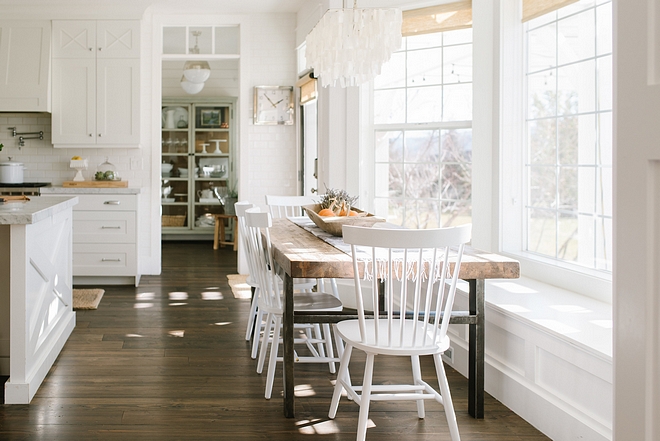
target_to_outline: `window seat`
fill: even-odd
[[[521,278],[507,281],[499,280],[486,280],[486,302],[489,307],[496,308],[503,314],[519,320],[527,321],[536,328],[577,346],[594,355],[612,359],[612,305],[601,301],[528,278]]]

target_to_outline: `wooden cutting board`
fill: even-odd
[[[117,188],[128,187],[128,181],[63,181],[63,187],[76,188]]]

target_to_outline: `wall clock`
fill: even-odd
[[[293,86],[254,86],[254,124],[259,125],[293,125],[294,107]]]

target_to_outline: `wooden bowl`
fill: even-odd
[[[356,208],[351,207],[352,210],[358,212],[358,216],[319,216],[318,213],[321,209],[320,204],[315,204],[311,205],[306,205],[302,207],[305,211],[310,219],[320,228],[324,231],[335,236],[342,237],[342,225],[350,225],[370,227],[377,222],[384,222],[384,219],[365,212]]]

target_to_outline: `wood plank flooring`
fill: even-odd
[[[98,310],[77,312],[77,327],[30,405],[0,405],[0,440],[40,440],[57,441],[96,440],[355,440],[358,406],[343,398],[335,421],[327,418],[334,376],[328,373],[327,365],[296,364],[296,419],[283,418],[281,394],[281,368],[276,376],[272,400],[264,400],[265,375],[255,374],[255,363],[249,356],[249,344],[244,340],[245,320],[250,301],[233,298],[225,276],[236,272],[236,254],[227,247],[214,251],[210,242],[165,242],[163,246],[163,275],[143,277],[140,288],[103,286],[106,291]],[[486,419],[474,420],[467,414],[467,380],[448,368],[452,393],[462,440],[535,441],[548,439],[490,396],[486,397]],[[450,440],[443,410],[439,403],[427,402],[425,420],[418,419],[414,402],[384,403],[373,403],[370,414],[373,425],[366,434],[369,440]],[[389,375],[409,375],[409,360],[387,359],[388,366],[378,365],[373,378],[381,379]],[[422,367],[426,380],[435,384],[432,359],[425,358]],[[352,372],[362,372],[358,358]]]

